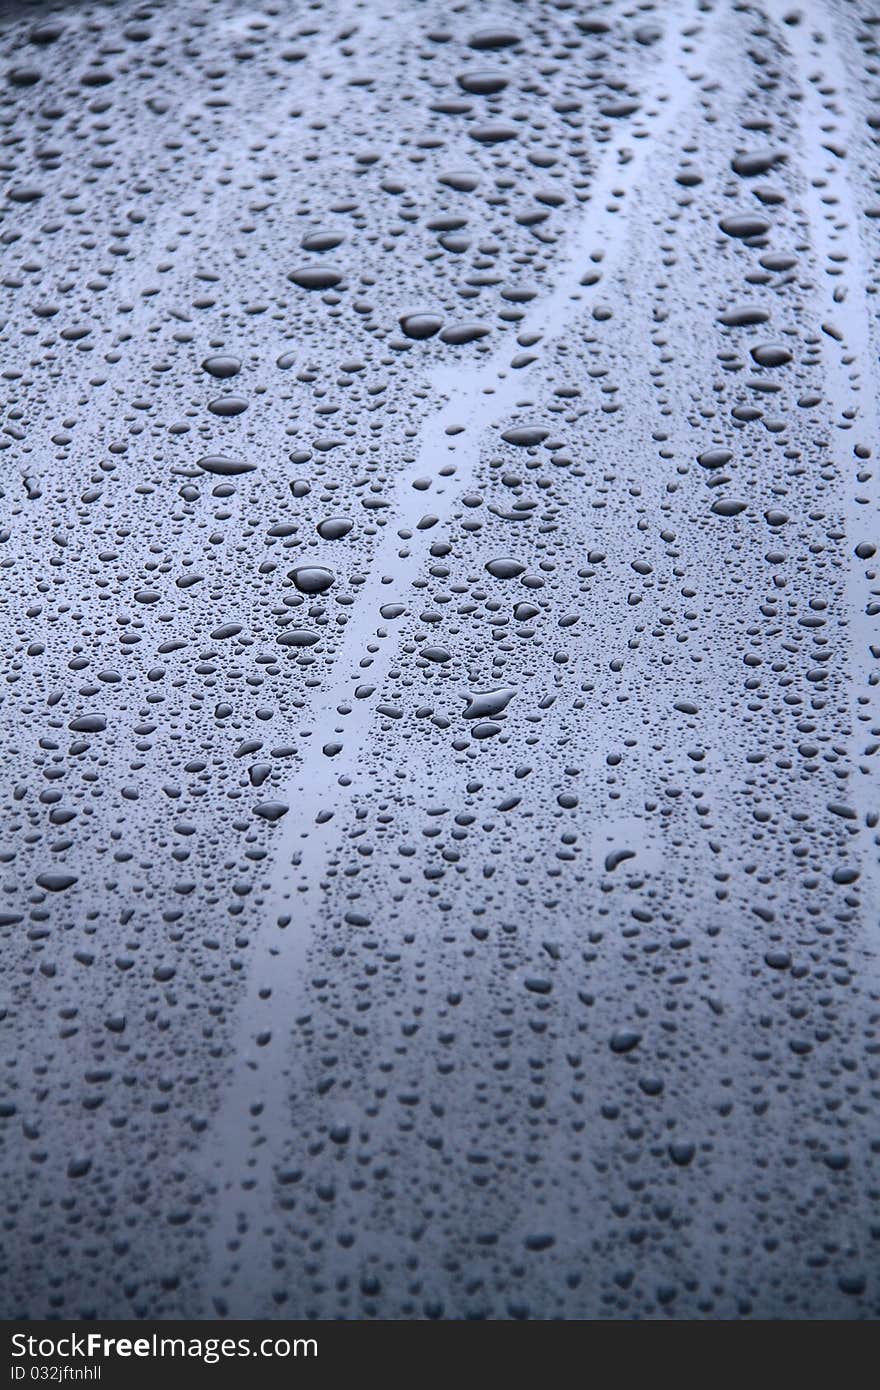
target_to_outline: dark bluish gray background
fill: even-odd
[[[874,1317],[879,1309],[877,839],[870,775],[880,733],[875,702],[880,12],[869,3],[353,3],[132,3],[2,6],[2,454],[3,789],[2,1313],[10,1317]]]

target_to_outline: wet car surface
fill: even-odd
[[[2,385],[3,841],[2,1310],[5,1317],[596,1318],[872,1318],[878,1313],[878,1046],[876,707],[880,12],[867,3],[353,3],[124,3],[2,6]]]

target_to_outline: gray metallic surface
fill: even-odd
[[[2,1296],[5,1317],[872,1317],[878,1314],[878,1079],[876,611],[880,14],[867,3],[352,3],[3,5],[2,364],[3,863]]]

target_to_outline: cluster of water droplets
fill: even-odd
[[[8,998],[0,1100],[6,1315],[407,1317],[876,1316],[876,825],[868,778],[877,748],[876,391],[878,20],[864,4],[557,3],[383,6],[340,0],[301,6],[126,2],[31,8],[0,20],[3,274],[2,577],[5,772],[0,927]]]

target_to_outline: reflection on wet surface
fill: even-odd
[[[6,1004],[0,1115],[4,1170],[3,1313],[8,1317],[861,1318],[877,1316],[877,812],[877,430],[880,18],[867,2],[605,4],[233,3],[2,5],[3,470],[4,824],[0,917]]]

